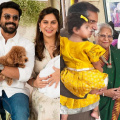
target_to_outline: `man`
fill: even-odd
[[[98,15],[99,9],[97,8],[93,5],[87,2],[80,2],[78,3],[77,3],[71,6],[68,10],[68,15],[72,13],[74,13],[78,12],[82,14],[83,15],[87,16],[89,20],[89,24],[91,29],[91,31],[93,34],[95,30],[97,30]],[[93,120],[95,119],[91,117],[90,114],[91,111],[87,111],[89,112],[79,113],[74,115],[70,115],[68,116],[68,120],[78,120],[82,119],[83,120]],[[60,90],[60,94],[64,96],[76,99],[84,99],[87,95],[83,98],[79,98],[68,91],[61,82]],[[60,33],[60,35],[64,37],[64,32],[65,33],[67,33],[65,36],[65,37],[69,37],[69,35],[66,31],[67,30],[63,29],[62,30]],[[61,71],[65,66],[64,62],[61,56],[60,62],[62,63],[60,63]]]
[[[98,15],[99,9],[97,8],[93,5],[87,2],[81,2],[74,4],[71,6],[70,7],[68,10],[68,15],[72,13],[78,12],[88,17],[91,29],[92,29],[92,33],[93,32],[96,30],[97,30]],[[66,38],[68,36],[69,38],[68,32],[64,29],[63,28],[60,32],[60,35],[63,36],[62,34],[66,35],[64,34],[67,33]]]
[[[31,75],[33,69],[34,63],[34,44],[30,42],[30,41],[23,38],[17,33],[17,30],[21,14],[22,14],[22,12],[19,5],[11,1],[9,2],[5,2],[0,5],[0,23],[1,27],[0,34],[0,56],[3,56],[8,53],[12,46],[21,46],[25,48],[27,53],[28,61],[25,68],[10,67],[6,66],[0,65],[0,72],[4,75],[13,79],[13,82],[11,86],[8,86],[6,80],[2,80],[4,79],[0,78],[0,95],[2,99],[3,107],[4,109],[8,111],[11,115],[12,120],[28,120],[29,116],[29,99],[28,94],[29,96],[29,91],[25,86],[26,83],[29,79]]]

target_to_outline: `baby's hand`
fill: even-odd
[[[105,88],[101,88],[99,91],[101,92],[108,89],[106,88],[108,87],[103,87]]]
[[[99,89],[95,89],[93,90],[92,90],[88,93],[91,94],[95,94],[99,92]]]

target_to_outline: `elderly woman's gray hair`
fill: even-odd
[[[98,28],[95,32],[95,36],[100,33],[101,29],[103,28],[107,28],[111,30],[113,36],[113,30],[111,26],[109,24],[105,23],[100,23],[99,25],[98,23]]]

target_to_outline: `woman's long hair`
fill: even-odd
[[[41,61],[43,61],[41,60],[45,57],[44,56],[43,52],[45,48],[43,34],[44,33],[40,32],[39,27],[39,23],[41,23],[42,19],[47,15],[52,13],[56,17],[58,24],[58,31],[56,33],[56,37],[55,42],[56,48],[53,52],[53,56],[55,57],[55,56],[60,54],[60,26],[59,15],[59,11],[57,9],[50,7],[43,9],[40,14],[39,17],[37,24],[37,27],[35,41],[35,54],[37,58]]]

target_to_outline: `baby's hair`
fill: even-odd
[[[81,13],[72,13],[68,15],[68,17],[67,17],[67,28],[70,35],[72,35],[73,34],[73,28],[76,27],[78,30],[83,25],[83,23],[89,22],[87,21],[88,19],[86,16],[83,16]],[[84,17],[82,18],[82,17]],[[82,17],[81,17],[82,16]]]

